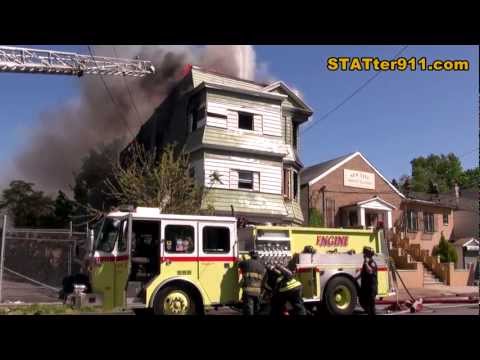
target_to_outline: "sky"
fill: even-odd
[[[301,157],[306,166],[331,159],[355,151],[361,151],[389,180],[411,172],[410,161],[415,157],[452,152],[461,157],[462,165],[466,169],[478,166],[478,124],[479,102],[478,46],[426,46],[410,45],[402,54],[405,58],[426,56],[427,61],[466,59],[470,61],[470,70],[466,72],[383,72],[343,105],[321,122],[317,121],[351,94],[376,72],[327,71],[326,64],[328,57],[349,56],[367,56],[390,60],[404,45],[374,46],[321,46],[254,46],[258,63],[265,64],[270,74],[288,85],[300,90],[305,101],[313,110],[312,127],[301,133],[300,145]],[[14,156],[26,142],[29,129],[35,126],[41,113],[67,102],[75,101],[81,79],[70,76],[55,76],[0,73],[0,186],[11,176]],[[24,45],[30,47],[87,53],[86,46],[54,46],[44,45],[32,46]]]

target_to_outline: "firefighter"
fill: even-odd
[[[287,303],[288,303],[292,306],[294,315],[307,315],[305,307],[303,303],[302,294],[303,285],[293,277],[293,273],[288,269],[281,265],[270,265],[268,269],[266,279],[264,283],[264,287],[271,295],[271,315],[277,316],[284,314]]]
[[[368,315],[372,316],[376,314],[375,305],[375,301],[378,290],[377,269],[377,265],[373,258],[374,252],[372,248],[368,247],[364,247],[363,252],[364,260],[360,274],[361,284],[359,300],[361,305],[364,309]]]
[[[258,253],[254,250],[249,252],[250,259],[239,262],[239,268],[242,278],[242,285],[243,293],[242,298],[244,314],[247,315],[253,315],[259,313],[261,302],[261,295],[263,279],[265,275],[266,271],[265,265],[258,260]]]

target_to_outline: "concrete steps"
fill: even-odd
[[[423,284],[426,285],[440,285],[444,283],[438,279],[435,274],[434,274],[429,270],[426,268],[424,268],[424,275]]]

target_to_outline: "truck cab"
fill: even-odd
[[[89,261],[89,274],[92,292],[95,303],[101,303],[105,309],[122,308],[131,308],[135,309],[152,308],[158,314],[191,314],[200,312],[207,306],[227,305],[239,302],[239,293],[237,267],[238,249],[236,219],[229,217],[198,216],[161,214],[158,208],[138,208],[131,212],[112,212],[98,226]]]

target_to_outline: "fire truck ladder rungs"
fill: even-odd
[[[154,67],[150,61],[122,59],[117,58],[82,55],[74,53],[34,49],[11,47],[0,46],[0,72],[34,73],[47,74],[52,74],[75,75],[80,76],[84,74],[99,75],[120,75],[137,77],[141,77],[155,73]]]

